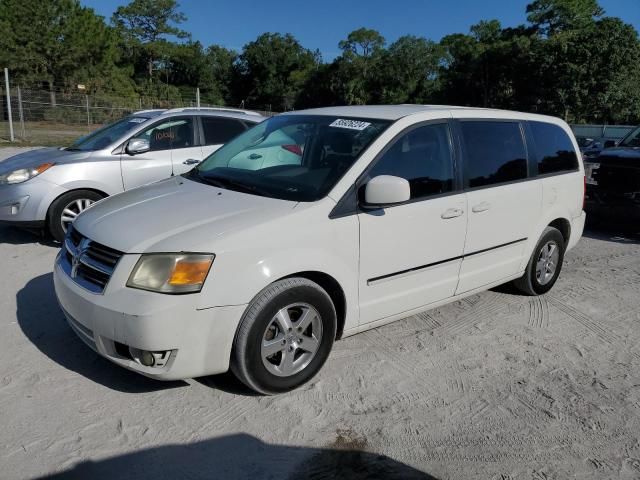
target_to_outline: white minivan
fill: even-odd
[[[122,366],[156,379],[181,379],[233,371],[247,386],[266,395],[293,390],[314,376],[328,357],[334,341],[511,281],[526,295],[540,295],[552,288],[559,275],[565,253],[576,244],[584,229],[584,171],[575,138],[566,123],[556,118],[505,111],[452,107],[404,105],[321,108],[278,115],[258,124],[212,154],[189,173],[110,197],[80,215],[70,229],[55,263],[55,290],[70,325],[82,340],[101,355]]]

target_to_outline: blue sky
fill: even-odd
[[[189,18],[183,28],[192,33],[194,40],[198,40],[206,46],[214,43],[237,50],[264,32],[292,33],[306,48],[320,49],[325,60],[331,60],[340,53],[337,44],[351,31],[363,26],[378,30],[390,42],[405,34],[412,34],[436,40],[450,33],[467,32],[470,26],[481,20],[496,18],[505,26],[515,26],[526,22],[525,6],[532,0],[370,0],[357,2],[352,0],[220,0],[213,1],[198,0],[179,0],[181,11]],[[600,4],[610,16],[618,16],[640,31],[640,0],[600,0]],[[128,2],[120,0],[81,0],[82,4],[89,6],[108,19],[117,7]]]

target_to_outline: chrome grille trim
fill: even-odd
[[[80,286],[93,293],[102,294],[108,283],[123,253],[93,241],[86,237],[70,226],[64,241],[62,251],[59,258],[62,269]]]

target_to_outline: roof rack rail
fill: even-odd
[[[162,112],[166,111],[166,109],[146,109],[144,110],[138,110],[133,112],[134,115],[141,114],[149,113]]]
[[[181,107],[179,108],[169,109],[164,113],[172,113],[192,111],[212,111],[234,113],[240,113],[244,114],[249,115],[261,116],[260,113],[253,111],[241,109],[222,107]]]

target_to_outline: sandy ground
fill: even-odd
[[[640,240],[589,232],[566,258],[561,278],[549,295],[529,299],[503,287],[337,342],[325,368],[311,383],[292,393],[274,397],[254,397],[229,375],[169,383],[158,383],[114,366],[88,349],[68,328],[54,298],[51,271],[57,247],[26,232],[0,227],[0,479],[34,478],[57,474],[56,478],[140,479],[207,478],[312,478],[565,479],[640,479]]]

